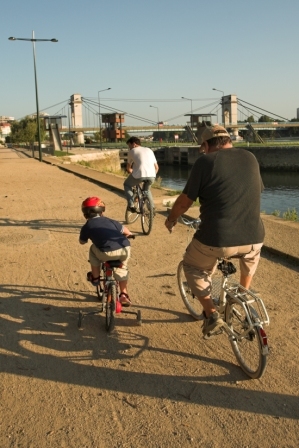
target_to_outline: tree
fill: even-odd
[[[35,118],[31,118],[27,116],[19,121],[13,122],[11,126],[11,136],[12,142],[17,143],[25,143],[29,144],[34,142],[38,140],[37,129],[37,123]],[[45,133],[44,124],[43,120],[40,120],[41,141],[44,141],[45,137]]]
[[[263,115],[259,118],[258,122],[271,122],[276,121],[266,115]]]
[[[261,137],[266,138],[272,138],[275,136],[275,132],[277,131],[271,130],[259,130],[258,133]],[[268,123],[276,121],[266,115],[262,115],[259,119],[258,122],[263,123]]]

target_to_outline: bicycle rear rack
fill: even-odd
[[[242,304],[247,304],[249,309],[251,314],[254,321],[253,324],[266,325],[270,325],[270,319],[265,306],[262,299],[253,292],[245,288],[239,284],[231,284],[225,288],[226,292],[228,296],[233,298],[241,303],[246,313],[247,314],[248,312],[246,308],[248,308]]]

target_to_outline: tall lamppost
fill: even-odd
[[[159,137],[159,108],[155,106],[150,105],[149,107],[156,108],[157,110],[157,123],[158,135]]]
[[[193,116],[193,110],[192,99],[184,97],[180,97],[183,99],[187,100],[191,102],[191,116],[190,123],[191,121],[190,125],[191,123],[191,128],[192,130],[193,122],[193,118],[192,120]]]
[[[41,163],[42,159],[41,141],[40,122],[39,110],[38,93],[37,76],[36,67],[36,57],[35,46],[35,42],[54,42],[54,43],[58,42],[58,40],[54,38],[50,39],[35,39],[34,32],[33,30],[32,33],[32,38],[21,38],[11,37],[7,39],[14,41],[17,40],[28,41],[32,42],[33,48],[34,69],[35,83],[36,104],[37,114],[37,124],[38,138],[39,160]]]
[[[111,88],[107,88],[99,91],[98,92],[99,108],[99,120],[100,136],[100,148],[102,151],[102,133],[101,126],[102,120],[101,122],[100,106],[100,96],[99,94],[102,92],[106,91],[111,90]]]
[[[217,88],[212,88],[212,90],[217,91],[222,93],[221,103],[222,107],[222,112],[223,124],[225,124],[224,121],[225,121],[224,118],[223,108],[224,100],[224,91],[216,89]]]

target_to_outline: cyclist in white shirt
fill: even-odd
[[[140,182],[147,181],[146,186],[149,198],[153,203],[153,199],[150,190],[150,186],[155,180],[159,167],[154,152],[150,148],[141,146],[140,141],[137,137],[132,137],[126,142],[129,148],[129,149],[126,171],[130,173],[124,184],[124,190],[128,205],[128,209],[134,213],[136,210],[133,200],[133,194],[132,187],[138,185]]]

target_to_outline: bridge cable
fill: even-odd
[[[284,117],[280,116],[276,114],[266,110],[258,107],[239,98],[237,99],[256,108],[257,109],[261,110],[265,112],[270,113],[270,114],[283,119],[283,120],[290,121],[290,120]]]

